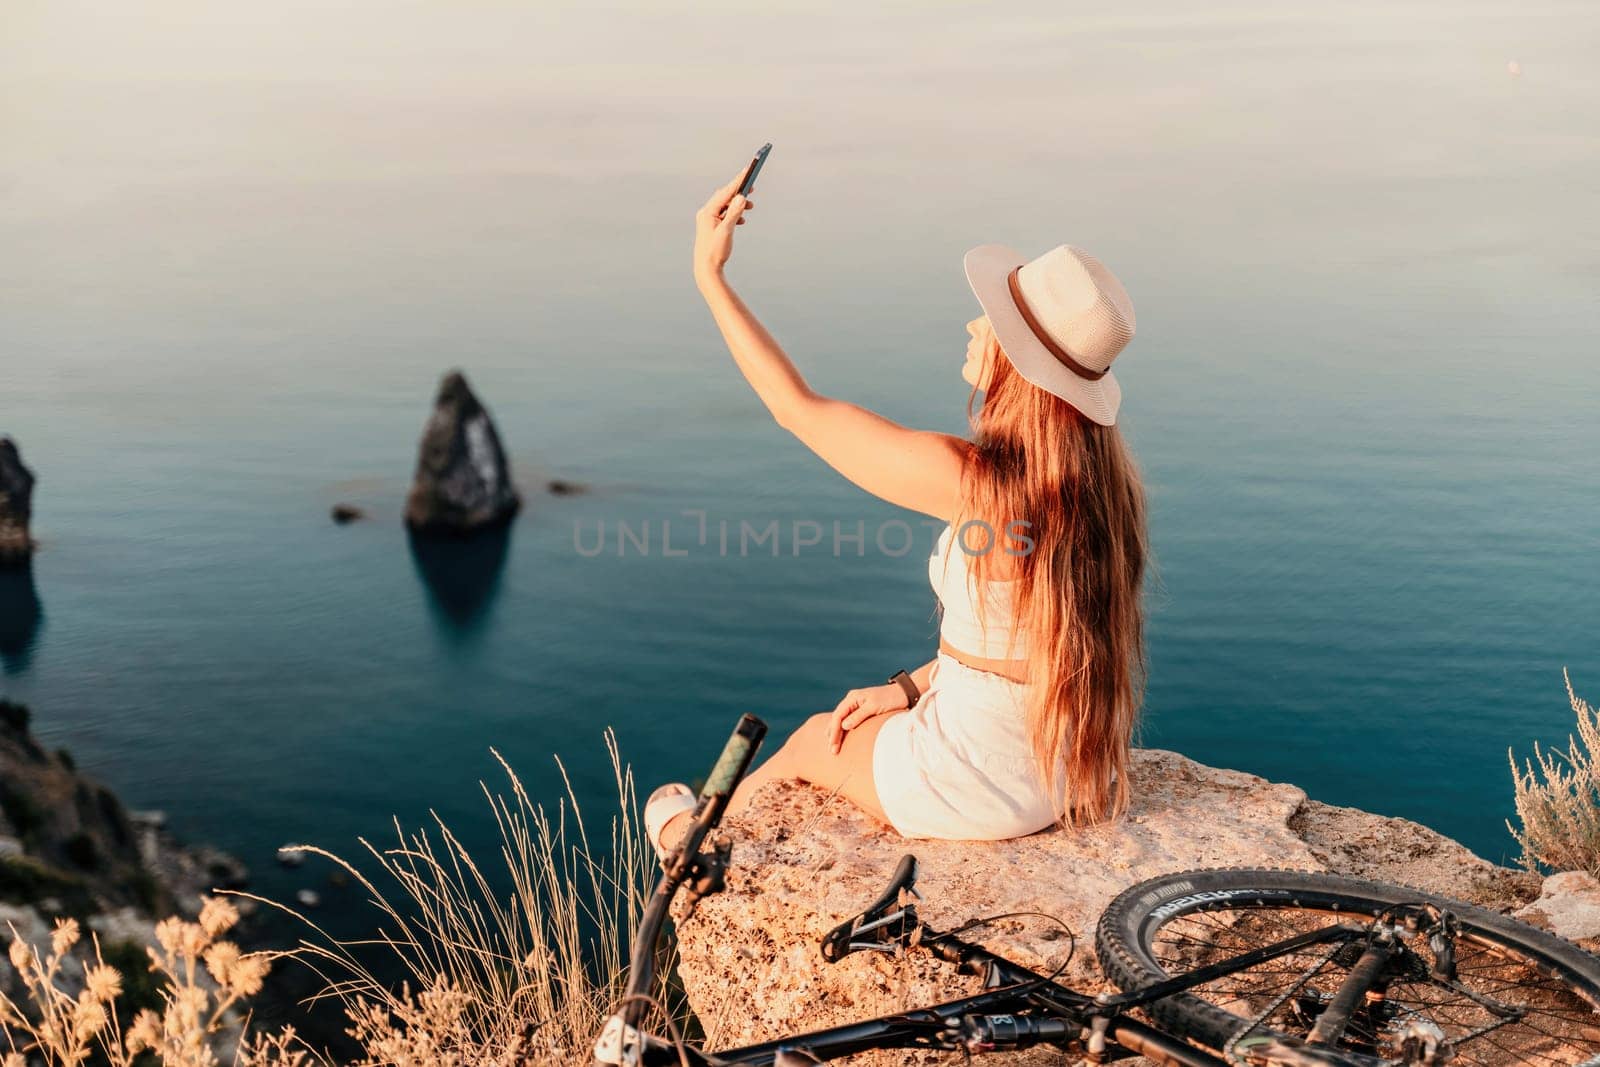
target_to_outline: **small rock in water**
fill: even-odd
[[[198,862],[205,872],[212,887],[226,889],[243,889],[249,884],[249,872],[242,862],[229,854],[210,846],[194,846],[191,851]]]
[[[587,492],[588,487],[580,483],[572,482],[560,479],[553,479],[547,483],[547,491],[554,495],[577,495]]]
[[[278,849],[276,855],[279,863],[286,867],[299,867],[305,862],[306,854],[303,850],[286,845]]]
[[[1522,70],[1520,63],[1514,59],[1507,62],[1507,73],[1513,77],[1520,77]]]
[[[517,514],[521,505],[498,434],[490,416],[459,371],[451,371],[440,384],[434,409],[421,438],[417,467],[405,509],[405,523],[417,532],[462,535],[502,524]]]
[[[24,564],[31,556],[34,546],[29,529],[31,514],[31,495],[35,481],[34,475],[22,462],[19,451],[14,441],[8,437],[0,437],[0,567]]]
[[[354,505],[343,503],[335,505],[331,511],[331,518],[337,524],[342,525],[365,518],[366,514],[364,510]]]
[[[320,895],[314,890],[308,888],[304,888],[297,891],[296,895],[296,899],[299,904],[306,908],[315,908],[319,906],[321,902]]]

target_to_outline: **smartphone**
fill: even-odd
[[[772,148],[772,144],[770,142],[763,145],[755,154],[741,181],[738,191],[738,195],[748,197],[754,186],[757,178]]]
[[[748,197],[772,147],[770,141],[758,149],[742,178],[736,194]],[[724,207],[723,212],[719,212],[719,217],[726,212]]]

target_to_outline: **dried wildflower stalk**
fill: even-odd
[[[1513,753],[1508,750],[1515,792],[1515,807],[1520,827],[1507,820],[1507,827],[1522,848],[1521,864],[1531,871],[1585,871],[1600,877],[1600,714],[1574,692],[1569,676],[1563,671],[1569,702],[1576,718],[1577,735],[1570,735],[1566,751],[1545,751],[1535,742],[1532,759],[1519,766]]]
[[[618,790],[619,812],[612,817],[608,852],[594,853],[565,766],[556,759],[567,792],[553,819],[531,800],[518,777],[496,752],[511,787],[510,800],[483,787],[503,840],[500,857],[511,879],[511,896],[499,900],[474,858],[437,815],[434,830],[407,835],[396,823],[399,847],[381,851],[364,841],[381,878],[399,883],[394,902],[355,866],[321,849],[305,847],[339,865],[366,888],[384,916],[377,943],[390,951],[411,979],[397,991],[372,976],[357,955],[374,942],[339,942],[293,909],[257,896],[251,898],[296,916],[319,936],[287,952],[245,953],[222,937],[238,920],[237,910],[224,899],[208,899],[196,923],[170,918],[157,925],[150,969],[166,981],[164,1012],[141,1011],[121,1034],[115,1009],[123,977],[101,959],[97,942],[77,995],[62,986],[80,931],[70,919],[60,924],[45,958],[19,937],[11,941],[10,964],[21,978],[32,1014],[0,993],[0,1029],[9,1045],[0,1067],[76,1067],[98,1049],[111,1067],[134,1067],[135,1058],[149,1054],[165,1067],[219,1067],[218,1047],[232,1046],[235,1067],[320,1067],[323,1063],[289,1030],[240,1036],[239,1016],[277,958],[296,957],[325,978],[325,995],[340,999],[362,1053],[354,1067],[533,1067],[582,1059],[625,986],[629,949],[658,867],[641,829],[631,769],[623,767],[613,732],[604,734]]]
[[[513,769],[495,752],[510,787],[509,799],[480,783],[502,836],[500,860],[510,880],[510,897],[500,900],[477,861],[437,814],[432,828],[408,834],[396,823],[397,847],[380,849],[362,840],[376,866],[375,879],[399,885],[393,899],[351,863],[321,849],[308,849],[338,864],[365,888],[381,912],[379,941],[410,979],[397,993],[376,978],[358,956],[364,943],[340,943],[299,915],[321,938],[303,941],[293,955],[323,974],[329,994],[341,998],[367,1056],[360,1067],[429,1063],[488,1067],[571,1062],[585,1055],[625,986],[630,945],[658,869],[642,831],[631,768],[623,766],[614,733],[607,728],[605,738],[618,795],[618,809],[611,819],[609,849],[596,854],[564,764],[556,757],[566,793],[553,817],[531,799]]]
[[[142,1053],[152,1052],[165,1067],[217,1067],[216,1045],[237,1039],[240,1026],[235,1008],[260,990],[270,964],[261,954],[243,954],[235,943],[219,939],[238,922],[238,911],[227,900],[207,898],[196,923],[170,917],[156,926],[157,946],[149,947],[150,969],[164,980],[164,1011],[141,1010],[123,1034],[115,1008],[122,993],[122,973],[104,962],[97,939],[92,941],[87,961],[72,952],[82,939],[78,923],[71,918],[57,921],[48,953],[42,953],[12,930],[8,959],[26,994],[24,1006],[0,990],[0,1029],[8,1046],[3,1067],[22,1067],[42,1061],[48,1067],[70,1067],[87,1062],[97,1051],[111,1067],[131,1067]],[[268,1040],[254,1039],[240,1044],[234,1063],[251,1067],[301,1067],[309,1060],[296,1048],[292,1030]],[[74,963],[82,970],[80,982],[68,982]]]

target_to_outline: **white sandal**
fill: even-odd
[[[644,808],[644,819],[647,838],[659,857],[664,859],[665,855],[661,842],[661,835],[667,823],[680,813],[693,811],[699,801],[694,792],[686,784],[675,782],[659,786],[649,797]]]

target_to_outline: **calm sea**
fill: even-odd
[[[691,212],[766,139],[776,144],[729,273],[816,386],[920,426],[962,431],[964,322],[976,312],[959,264],[971,244],[1083,245],[1113,265],[1137,300],[1140,335],[1121,363],[1126,428],[1148,475],[1161,580],[1151,590],[1147,743],[1302,786],[1317,799],[1425,821],[1496,860],[1510,853],[1507,748],[1564,738],[1571,722],[1561,674],[1600,700],[1597,296],[1600,283],[1600,25],[1589,3],[1144,4],[1118,14],[1101,4],[721,5],[671,13],[659,5],[177,2],[153,11],[104,0],[23,0],[0,14],[0,419],[38,473],[36,594],[6,586],[0,694],[32,704],[40,732],[139,806],[165,809],[178,832],[237,851],[277,896],[323,878],[272,864],[276,845],[306,839],[346,852],[434,809],[480,848],[494,837],[477,781],[497,781],[496,747],[546,801],[561,794],[556,754],[596,815],[612,795],[602,731],[612,725],[645,784],[702,774],[740,712],[758,712],[781,734],[854,687],[929,658],[934,642],[926,526],[859,493],[774,426],[733,368],[688,277]],[[508,540],[463,561],[414,556],[400,525],[401,505],[436,380],[461,366],[494,412],[529,501]],[[738,527],[777,521],[782,543],[739,554]],[[327,513],[340,500],[368,508],[371,521],[336,528]],[[551,477],[586,483],[586,496],[545,495]],[[619,522],[653,540],[617,553]]]

